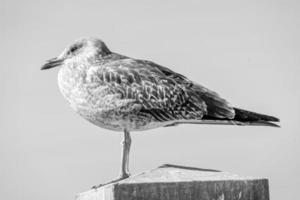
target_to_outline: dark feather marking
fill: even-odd
[[[110,82],[110,72],[107,72],[103,75],[105,75],[105,78],[106,82]]]
[[[161,112],[160,110],[156,110],[159,111],[157,113],[162,119],[162,121],[169,121],[170,119],[166,114],[166,112]]]
[[[115,76],[116,78],[116,82],[119,84],[121,84],[122,81],[120,75],[116,74]]]
[[[135,81],[134,80],[131,74],[129,74],[128,77],[128,83],[131,84]]]

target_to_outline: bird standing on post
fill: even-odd
[[[100,127],[116,131],[123,131],[124,135],[121,174],[120,178],[113,181],[121,180],[129,177],[129,154],[131,142],[130,131],[139,131],[162,127],[173,126],[179,124],[209,124],[244,125],[279,126],[271,122],[279,122],[277,118],[240,109],[233,107],[216,93],[190,80],[184,76],[167,68],[150,61],[135,59],[112,52],[108,48],[102,40],[95,38],[83,38],[68,47],[57,57],[46,62],[41,69],[47,69],[60,66],[58,77],[58,83],[61,93],[75,111],[90,122]]]

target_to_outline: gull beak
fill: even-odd
[[[41,70],[44,70],[56,67],[61,65],[64,61],[64,59],[54,58],[51,59],[47,61],[46,62],[41,68]]]

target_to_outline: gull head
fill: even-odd
[[[83,60],[94,59],[100,59],[105,56],[111,53],[110,51],[103,41],[97,38],[91,37],[89,38],[82,38],[76,41],[72,44],[65,48],[62,53],[58,56],[49,60],[42,66],[41,70],[43,70],[52,68],[60,66],[66,62],[78,61],[79,62]]]

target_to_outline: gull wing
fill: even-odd
[[[234,115],[234,111],[225,100],[220,98],[217,94],[191,81],[184,76],[164,67],[149,61],[126,58],[107,63],[99,67],[98,65],[96,72],[91,73],[102,83],[109,87],[112,93],[118,94],[122,100],[131,100],[140,108],[139,112],[153,116],[157,120],[163,122],[167,121],[186,120],[199,120],[208,115],[214,117],[231,119]]]
[[[189,85],[175,80],[174,77],[168,75],[151,63],[140,60],[129,59],[122,59],[107,63],[103,65],[95,67],[89,71],[88,79],[93,79],[94,83],[96,79],[99,84],[107,86],[110,90],[112,94],[118,94],[120,99],[130,102],[134,102],[135,106],[139,108],[138,112],[153,116],[156,120],[161,122],[179,120],[200,119],[207,113],[205,102],[197,95],[190,92]]]

